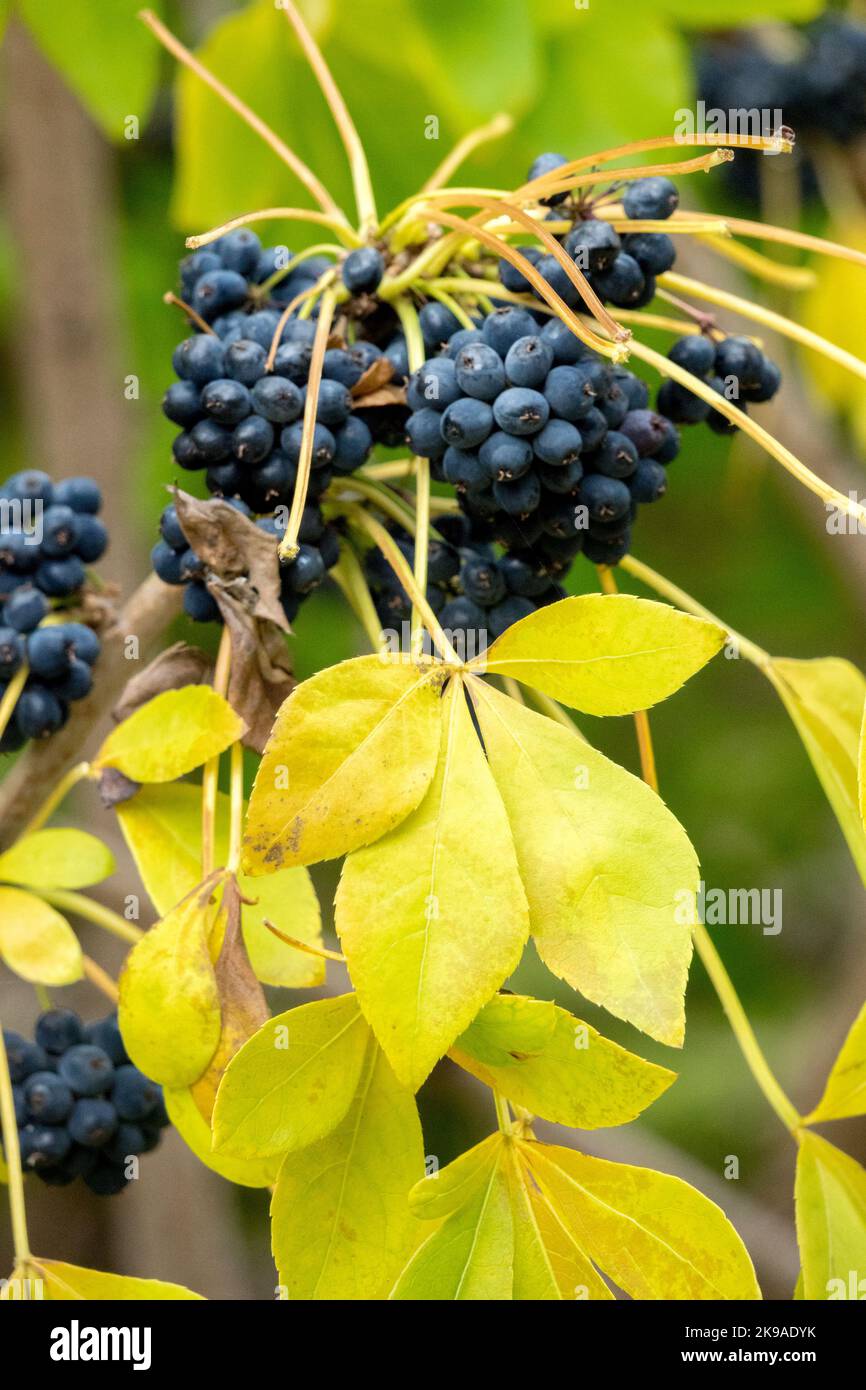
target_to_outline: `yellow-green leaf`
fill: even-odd
[[[59,986],[69,984],[81,978],[83,973],[82,954],[78,939],[66,920],[51,906],[33,895],[15,888],[0,887],[0,954],[11,969],[24,979],[38,984]]]
[[[692,949],[691,929],[699,873],[696,855],[682,827],[653,791],[568,730],[474,679],[471,688],[491,769],[509,816],[522,879],[530,906],[531,927],[540,955],[549,968],[586,996],[664,1043],[680,1045],[684,1034],[684,992]]]
[[[866,703],[864,708],[860,734],[858,760],[858,797],[861,822],[866,832]]]
[[[42,889],[77,889],[99,883],[114,872],[115,862],[110,850],[96,837],[78,829],[64,828],[41,830],[25,836],[0,856],[0,881]]]
[[[225,699],[207,685],[192,685],[161,693],[134,712],[107,737],[94,763],[95,768],[116,768],[133,781],[159,783],[174,781],[225,750],[243,734],[245,725]]]
[[[507,1180],[503,1171],[505,1149],[496,1137],[495,1142],[486,1141],[481,1156],[481,1172],[476,1174],[467,1200],[456,1208],[419,1248],[399,1278],[391,1295],[392,1299],[402,1301],[509,1301],[512,1295],[514,1250],[514,1237]],[[421,1180],[426,1186],[448,1179],[447,1167],[438,1177]]]
[[[321,1139],[335,1129],[345,1115],[356,1093],[370,1032],[353,993],[303,1005],[272,1018],[232,1059],[220,1084],[213,1116],[214,1150],[236,1157],[263,1157],[290,1152]]]
[[[582,1250],[632,1298],[644,1300],[749,1300],[761,1297],[746,1247],[722,1210],[683,1180],[646,1169],[614,1163],[556,1146],[522,1142],[519,1149],[533,1176]]]
[[[163,915],[197,884],[201,871],[201,789],[195,785],[182,783],[147,787],[117,807],[118,820],[144,884],[158,912]],[[245,901],[242,920],[244,939],[252,968],[261,982],[294,989],[322,984],[325,975],[324,960],[292,948],[277,938],[263,925],[266,918],[287,934],[307,944],[321,945],[321,911],[308,870],[301,867],[284,869],[264,879],[239,875],[239,888]],[[215,863],[224,865],[228,853],[229,798],[219,793],[216,806]]]
[[[508,675],[580,710],[595,715],[619,715],[645,709],[668,697],[710,660],[725,642],[725,631],[715,624],[682,613],[667,605],[626,595],[591,594],[567,599],[540,609],[513,625],[472,665],[476,670]]]
[[[849,662],[838,658],[803,660],[772,658],[765,671],[784,703],[797,730],[842,830],[862,879],[866,884],[866,830],[861,812],[858,773],[866,684],[863,674]]]
[[[165,1103],[172,1124],[187,1145],[205,1165],[232,1183],[253,1188],[269,1187],[275,1183],[280,1166],[280,1157],[241,1159],[212,1152],[212,1136],[210,1127],[204,1118],[189,1088],[167,1089],[163,1090]]]
[[[814,1123],[866,1114],[866,1003],[851,1028],[840,1052],[833,1065],[822,1097],[815,1109],[807,1118],[807,1123]]]
[[[158,1280],[129,1277],[98,1271],[61,1262],[39,1258],[36,1262],[45,1284],[44,1291],[49,1301],[146,1301],[201,1300],[202,1296],[181,1285]]]
[[[613,1043],[563,1009],[522,996],[499,995],[489,1002],[451,1050],[451,1057],[471,1073],[512,1100],[545,1120],[583,1129],[628,1124],[676,1080],[675,1073],[645,1061]],[[533,1014],[553,1011],[554,1031],[536,1050],[532,1050],[537,1026]],[[491,1061],[491,1028],[496,1038],[511,1039],[499,1058]]]
[[[405,822],[380,841],[347,857],[337,894],[335,919],[359,1001],[399,1079],[417,1089],[438,1060],[517,965],[528,930],[528,913],[505,812],[471,721],[461,680],[454,678],[442,702],[442,741],[435,776],[425,799]]]
[[[471,1201],[487,1183],[491,1169],[497,1162],[501,1135],[497,1132],[462,1154],[443,1169],[433,1171],[416,1183],[409,1196],[409,1206],[415,1216],[424,1221],[435,1221],[450,1216]]]
[[[119,1021],[126,1047],[132,1061],[146,1074],[164,1086],[179,1087],[190,1085],[203,1074],[215,1051],[220,1036],[221,1016],[217,984],[209,947],[209,936],[219,907],[207,885],[188,896],[147,932],[129,954],[119,981]]]
[[[417,807],[431,782],[439,744],[439,679],[436,672],[373,655],[354,659],[329,668],[298,686],[282,705],[258,771],[247,818],[244,868],[249,873],[264,874],[289,866],[336,858],[373,841],[398,825]]]
[[[816,1134],[804,1130],[800,1135],[795,1191],[797,1232],[802,1262],[804,1298],[808,1300],[832,1300],[861,1297],[860,1281],[866,1279],[866,1170],[852,1158]]]
[[[280,1284],[290,1300],[366,1301],[386,1299],[417,1241],[418,1225],[409,1211],[408,1193],[424,1170],[423,1140],[413,1095],[398,1083],[381,1049],[369,1033],[366,1055],[354,1098],[342,1122],[324,1139],[284,1158],[272,1203],[272,1247]]]

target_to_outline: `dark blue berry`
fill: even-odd
[[[39,739],[47,737],[59,730],[65,722],[68,713],[66,705],[44,686],[29,682],[20,696],[15,712],[15,718],[18,731],[24,739]]]
[[[516,306],[505,306],[495,310],[486,316],[481,330],[484,342],[494,349],[503,360],[512,344],[522,337],[533,335],[538,327],[529,310]]]
[[[193,381],[179,381],[170,386],[163,397],[162,410],[168,419],[185,429],[190,429],[202,416],[200,401],[200,389]]]
[[[553,152],[547,152],[538,156],[531,165],[527,176],[527,182],[531,182],[560,168],[568,162],[564,156]],[[567,196],[567,192],[560,192],[540,200],[551,207],[562,203]]]
[[[674,343],[668,353],[669,360],[701,379],[705,378],[713,371],[716,358],[716,345],[708,338],[698,333],[683,336]]]
[[[424,458],[441,457],[445,448],[441,428],[443,416],[438,411],[427,406],[412,413],[406,421],[406,437],[409,447],[414,454]]]
[[[118,1122],[117,1112],[112,1104],[104,1098],[84,1098],[76,1101],[67,1124],[69,1134],[75,1142],[89,1148],[100,1148],[111,1139],[117,1128]]]
[[[40,627],[27,638],[27,660],[32,674],[39,679],[52,681],[62,676],[68,671],[70,662],[69,641],[63,625]]]
[[[580,222],[568,235],[565,240],[565,248],[576,264],[584,272],[602,272],[610,268],[621,248],[620,238],[610,224],[597,218]]]
[[[242,276],[251,276],[257,268],[262,251],[260,239],[250,228],[239,228],[219,238],[218,249],[219,259],[226,269],[238,272]]]
[[[0,627],[0,679],[8,681],[19,669],[25,657],[25,643],[22,635],[12,627]]]
[[[688,424],[696,424],[704,422],[707,418],[711,408],[705,401],[677,382],[668,379],[660,386],[657,397],[658,411],[673,422]]]
[[[61,1054],[69,1048],[84,1042],[84,1028],[78,1015],[71,1010],[60,1008],[49,1010],[40,1015],[35,1026],[35,1041],[46,1053],[56,1056]]]
[[[360,361],[356,360],[349,351],[341,348],[331,348],[325,351],[322,372],[323,378],[339,382],[344,386],[350,389],[356,385],[363,374],[363,368]]]
[[[213,270],[207,272],[196,281],[192,296],[192,306],[205,320],[210,320],[244,303],[248,294],[247,282],[241,274],[232,270]]]
[[[63,505],[53,505],[45,509],[42,519],[42,540],[41,547],[44,555],[54,558],[62,557],[69,554],[75,549],[78,536],[79,519],[70,507]]]
[[[343,426],[334,431],[335,447],[333,462],[336,471],[343,473],[352,472],[366,461],[372,448],[373,442],[369,427],[353,413]]]
[[[596,472],[612,478],[628,478],[634,473],[638,465],[639,457],[638,451],[633,441],[621,432],[611,430],[591,456],[583,458],[585,466]]]
[[[532,291],[532,286],[521,271],[509,261],[501,259],[499,263],[499,277],[504,287],[512,293],[526,293]],[[542,253],[538,247],[527,245],[516,245],[513,249],[534,266]]]
[[[520,436],[537,434],[549,420],[550,404],[545,394],[529,388],[513,387],[505,390],[497,398],[493,406],[493,415],[498,426],[508,433]]]
[[[536,606],[528,597],[513,594],[508,596],[490,610],[487,617],[491,634],[494,638],[498,637],[507,630],[510,626],[533,613]]]
[[[61,559],[46,560],[38,568],[35,575],[35,583],[47,596],[59,598],[68,597],[82,587],[86,578],[86,572],[81,559],[76,555],[68,555]]]
[[[93,478],[79,476],[59,481],[54,487],[53,502],[71,507],[73,511],[79,514],[96,515],[101,509],[103,500],[100,487]]]
[[[344,424],[348,418],[352,407],[352,400],[350,392],[341,382],[331,379],[321,379],[316,406],[316,419],[322,424],[332,429]]]
[[[191,582],[185,586],[183,600],[184,611],[191,620],[200,622],[220,621],[221,615],[218,605],[204,584],[196,582]]]
[[[60,1125],[38,1124],[26,1124],[20,1131],[19,1138],[22,1161],[25,1167],[36,1171],[61,1163],[71,1148],[71,1139],[66,1127]]]
[[[506,386],[506,374],[502,359],[492,347],[483,342],[469,345],[461,350],[454,361],[456,381],[461,391],[471,397],[492,403]]]
[[[45,1051],[39,1042],[31,1042],[15,1032],[4,1030],[3,1036],[12,1084],[20,1085],[32,1074],[45,1070],[48,1066],[48,1059]]]
[[[505,580],[495,560],[489,560],[482,557],[472,557],[463,564],[460,573],[460,579],[464,592],[470,600],[484,607],[490,607],[498,602],[504,597],[506,590]]]
[[[309,593],[321,583],[325,575],[325,567],[318,549],[308,545],[301,545],[295,558],[286,566],[285,571],[292,592],[303,595]]]
[[[183,340],[174,351],[172,362],[175,371],[179,377],[201,387],[210,381],[224,376],[225,349],[219,338],[212,334],[202,333]]]
[[[542,430],[534,437],[532,442],[535,453],[544,463],[556,467],[564,467],[579,460],[583,445],[581,434],[571,422],[558,418],[549,420]]]
[[[287,378],[297,386],[304,386],[308,379],[312,355],[310,345],[293,341],[282,344],[278,349],[274,359],[273,372],[275,376]]]
[[[762,379],[763,355],[758,347],[747,338],[733,336],[725,339],[717,345],[715,357],[715,374],[723,379],[731,377],[736,378],[741,390],[750,390],[760,386]]]
[[[170,503],[164,510],[161,516],[159,526],[161,536],[168,546],[175,550],[181,550],[186,548],[188,541],[179,521],[175,505]]]
[[[283,425],[293,423],[301,415],[303,408],[303,397],[301,392],[292,380],[282,375],[265,376],[254,384],[251,392],[253,407],[257,414],[274,423]]]
[[[385,267],[381,253],[372,247],[362,247],[350,252],[343,264],[341,273],[344,284],[351,294],[373,293],[377,288],[383,276]]]
[[[493,411],[488,403],[472,398],[464,397],[448,406],[440,418],[442,439],[448,444],[454,445],[462,449],[469,449],[481,444],[491,431],[494,419]]]
[[[249,392],[242,383],[228,378],[222,378],[211,381],[202,389],[201,404],[206,413],[219,423],[230,426],[236,425],[250,413],[252,404]]]
[[[537,335],[529,335],[518,340],[509,348],[505,361],[505,371],[510,385],[522,387],[540,387],[553,366],[554,358],[553,349],[549,343]]]
[[[646,291],[646,277],[638,262],[626,252],[621,252],[608,270],[595,276],[594,284],[600,296],[620,307],[631,307],[638,306]]]
[[[53,692],[63,701],[71,702],[83,699],[90,693],[93,685],[93,674],[90,666],[82,660],[72,659],[65,675],[52,683]]]
[[[479,453],[473,450],[463,450],[451,445],[446,449],[442,462],[444,479],[460,491],[465,490],[473,491],[484,488],[490,482],[490,474]]]
[[[533,464],[533,450],[529,440],[500,431],[496,431],[483,442],[479,452],[479,458],[484,467],[487,477],[491,481],[517,478],[526,473]]]
[[[154,1112],[161,1097],[161,1089],[157,1084],[146,1077],[134,1066],[128,1063],[118,1067],[114,1075],[114,1082],[111,1092],[111,1101],[122,1121],[134,1122],[144,1120]]]
[[[76,545],[76,550],[79,558],[87,564],[91,564],[99,560],[104,554],[108,545],[108,530],[99,518],[89,515],[78,515],[78,533]]]
[[[47,1124],[59,1124],[67,1119],[73,1107],[73,1095],[69,1087],[56,1073],[49,1071],[41,1071],[32,1074],[25,1082],[23,1088],[28,1117],[32,1121]]]
[[[519,518],[530,515],[539,505],[541,498],[541,484],[536,472],[530,472],[515,481],[496,481],[493,485],[493,493],[497,505],[510,516]]]
[[[432,301],[422,307],[419,314],[419,320],[425,346],[429,348],[438,348],[444,345],[453,333],[460,329],[461,324],[454,314],[442,304]]]
[[[110,1058],[101,1048],[87,1043],[82,1043],[67,1049],[58,1060],[58,1073],[78,1097],[93,1097],[107,1090],[111,1085],[114,1073],[114,1068]]]
[[[650,458],[640,459],[637,469],[628,482],[633,501],[640,503],[651,503],[663,496],[667,487],[667,475],[662,465]]]
[[[267,352],[258,342],[242,338],[232,343],[225,351],[225,377],[241,382],[245,386],[251,386],[264,375]]]
[[[46,508],[50,506],[53,500],[53,483],[49,475],[42,471],[33,469],[18,472],[7,479],[2,488],[2,495],[15,501],[28,502],[41,501]]]
[[[538,272],[568,307],[575,308],[582,302],[581,293],[570,277],[566,269],[553,254],[548,254],[541,257],[537,263],[536,268]]]
[[[676,188],[669,178],[661,176],[653,176],[630,182],[623,192],[622,200],[626,216],[631,219],[650,220],[668,219],[678,206],[679,196]]]
[[[336,450],[336,442],[333,434],[324,424],[318,423],[314,427],[312,457],[312,468],[325,468],[333,462]],[[291,462],[295,464],[299,461],[304,422],[300,420],[283,429],[280,438],[282,448]]]
[[[637,261],[646,276],[656,276],[664,273],[672,268],[676,259],[676,249],[673,239],[664,233],[638,232],[623,237],[622,248]]]
[[[591,474],[585,476],[580,485],[580,502],[587,507],[589,517],[591,521],[612,521],[627,516],[631,503],[631,496],[627,485],[622,481],[599,474]]]
[[[270,422],[259,415],[252,415],[242,421],[235,428],[231,438],[231,446],[234,456],[240,463],[251,466],[261,462],[270,454],[274,444],[274,429]]]
[[[186,431],[175,437],[172,443],[172,452],[175,462],[189,472],[207,467],[207,462],[196,446],[191,434]]]
[[[83,623],[74,622],[65,624],[70,653],[75,657],[91,666],[96,662],[101,650],[100,639],[92,629]]]

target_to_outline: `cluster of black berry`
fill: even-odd
[[[89,478],[72,478],[54,484],[44,472],[32,471],[13,475],[0,490],[0,698],[25,664],[29,673],[0,741],[0,752],[13,752],[29,739],[48,737],[61,728],[68,718],[70,704],[85,697],[92,687],[92,668],[100,653],[100,640],[85,623],[58,621],[60,614],[85,583],[85,566],[102,557],[107,544],[107,531],[97,514],[103,504],[99,487]]]
[[[10,1069],[23,1165],[49,1185],[64,1186],[81,1177],[94,1194],[109,1196],[121,1191],[129,1180],[129,1160],[157,1147],[161,1130],[169,1124],[160,1087],[148,1079],[128,1059],[114,1014],[86,1026],[74,1012],[56,1008],[41,1015],[36,1022],[34,1043],[11,1031],[3,1034]]]
[[[436,527],[441,538],[429,542],[427,601],[460,654],[468,658],[482,650],[511,625],[539,608],[565,596],[565,591],[552,580],[544,562],[525,551],[497,555],[492,527],[458,514],[441,518]],[[411,600],[381,552],[373,549],[365,557],[365,571],[383,631],[392,632],[411,620]],[[414,542],[401,528],[392,527],[392,533],[411,566],[414,562]]]
[[[673,267],[676,256],[674,241],[665,233],[640,231],[620,236],[610,224],[579,205],[550,212],[553,220],[575,219],[569,232],[559,239],[600,299],[617,307],[634,309],[646,306],[656,294],[656,277]],[[671,180],[656,175],[625,184],[621,199],[626,217],[635,220],[667,220],[678,207],[679,196]],[[530,244],[516,247],[571,309],[583,306],[582,297],[554,255]],[[518,268],[503,260],[499,274],[506,289],[523,294],[532,288]],[[565,156],[550,153],[538,157],[529,171],[530,181],[566,163]],[[543,201],[555,208],[570,201],[567,193],[558,193]]]
[[[406,397],[412,412],[407,423],[407,439],[414,452],[430,459],[434,477],[452,484],[468,517],[490,524],[495,540],[534,567],[541,561],[549,584],[562,578],[580,549],[595,563],[615,563],[629,549],[630,527],[640,503],[656,501],[666,490],[665,466],[678,454],[679,436],[671,421],[648,409],[647,386],[625,368],[610,366],[584,345],[557,319],[545,320],[543,328],[527,308],[509,305],[493,310],[474,330],[462,329],[450,337],[442,354],[428,359],[410,381]]]
[[[736,112],[751,111],[782,112],[782,123],[795,129],[808,146],[810,135],[848,145],[866,133],[866,25],[839,14],[828,14],[803,28],[770,29],[765,27],[731,32],[700,45],[697,58],[698,93],[709,111]],[[749,177],[743,191],[757,190],[754,162],[737,160],[730,166],[730,172]]]
[[[286,306],[315,285],[332,262],[313,256],[291,268],[291,254],[283,247],[264,249],[254,232],[241,228],[181,262],[181,285],[184,298],[212,330],[185,337],[174,352],[173,364],[179,380],[165,392],[163,411],[181,430],[173,442],[174,460],[183,469],[203,471],[208,492],[263,520],[259,524],[281,536],[295,490],[317,308],[308,320],[292,315],[283,325],[271,367],[267,361]],[[301,600],[317,586],[338,557],[339,535],[325,524],[317,502],[335,474],[349,474],[366,461],[375,441],[400,442],[387,410],[356,411],[351,390],[385,353],[371,342],[360,339],[344,347],[332,346],[325,353],[313,443],[312,468],[299,557],[285,569],[284,598],[291,619]],[[154,569],[167,583],[186,583],[185,608],[190,617],[204,621],[219,618],[216,606],[202,582],[203,566],[188,545],[170,507],[161,521],[162,539],[153,554]],[[381,279],[385,261],[375,248],[361,248],[345,257],[342,279],[353,296],[372,294]],[[392,367],[398,378],[407,371],[405,342],[401,335],[392,345]]]
[[[781,384],[781,370],[753,341],[743,337],[729,336],[717,341],[711,337],[696,333],[678,339],[667,354],[671,361],[707,383],[718,394],[724,396],[746,413],[748,403],[766,403],[775,395]],[[658,411],[680,424],[706,423],[715,433],[730,434],[736,432],[736,425],[687,388],[668,379],[660,387],[657,398]]]

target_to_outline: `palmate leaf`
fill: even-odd
[[[375,1039],[367,1032],[366,1049],[354,1096],[342,1121],[320,1141],[285,1156],[272,1200],[272,1246],[280,1283],[291,1300],[384,1300],[418,1240],[419,1228],[408,1207],[409,1192],[424,1171],[423,1139],[414,1098],[397,1080]]]
[[[83,960],[80,944],[68,922],[50,905],[33,895],[16,888],[0,887],[0,956],[11,969],[22,978],[36,984],[60,986],[73,983],[83,976]]]
[[[213,1116],[214,1150],[220,1154],[243,1158],[260,1158],[290,1152],[323,1139],[342,1121],[356,1093],[370,1034],[354,993],[302,1005],[273,1018],[233,1057],[220,1084]]]
[[[335,920],[360,1004],[400,1081],[417,1089],[446,1050],[518,964],[528,931],[528,913],[506,814],[470,718],[461,679],[453,678],[441,703],[441,746],[433,782],[417,810],[387,836],[347,857],[336,898]]]
[[[572,1150],[497,1134],[462,1156],[440,1174],[422,1180],[410,1195],[412,1209],[421,1219],[445,1218],[416,1252],[397,1282],[391,1298],[432,1300],[605,1300],[613,1297],[599,1270],[636,1300],[757,1299],[760,1295],[749,1256],[737,1233],[719,1208],[682,1180],[649,1170],[589,1157]]]
[[[833,1065],[822,1097],[817,1106],[806,1119],[806,1123],[816,1123],[866,1114],[866,1004],[851,1028],[840,1052]]]
[[[804,660],[772,658],[764,671],[780,696],[797,730],[842,830],[862,879],[866,884],[866,832],[861,801],[860,763],[866,681],[862,673],[848,661],[836,658]]]
[[[850,1288],[852,1273],[856,1287],[866,1275],[866,1171],[852,1158],[822,1138],[808,1131],[799,1133],[799,1146],[795,1191],[797,1232],[803,1269],[803,1295],[806,1300],[825,1300],[851,1297]]]
[[[627,1124],[662,1094],[675,1081],[675,1073],[645,1061],[601,1036],[597,1031],[557,1006],[521,996],[500,994],[490,1001],[450,1050],[452,1059],[510,1100],[549,1121],[583,1129]],[[550,1030],[544,1038],[542,1020],[550,1020]]]
[[[181,783],[169,785],[143,787],[135,796],[117,806],[118,821],[148,894],[160,915],[164,915],[196,885],[201,875],[201,788],[195,785]],[[266,928],[265,919],[299,941],[316,946],[321,944],[321,911],[308,870],[300,867],[285,869],[261,879],[238,875],[238,885],[244,901],[242,923],[244,940],[252,968],[262,983],[290,988],[312,987],[323,983],[325,975],[324,959],[289,947]],[[215,863],[225,864],[228,852],[229,798],[220,792],[216,804]]]
[[[663,1042],[681,1045],[684,1028],[683,998],[692,948],[690,922],[699,876],[697,857],[682,827],[651,789],[562,727],[473,679],[470,687],[493,776],[507,810],[530,910],[531,929],[540,955],[549,968],[590,999]]]
[[[132,1061],[148,1076],[165,1086],[180,1087],[192,1084],[204,1073],[218,1045],[221,1028],[220,998],[209,943],[218,908],[211,883],[200,886],[144,935],[128,956],[119,980],[119,1022],[126,1049]]]
[[[145,783],[172,782],[224,751],[243,734],[245,725],[228,703],[208,685],[189,685],[177,690],[165,691],[144,704],[111,732],[103,744],[93,764],[96,769],[115,768],[134,781]]]
[[[40,889],[77,889],[101,882],[115,871],[115,862],[110,850],[93,835],[71,828],[41,830],[23,837],[0,857],[0,881]]]
[[[282,706],[257,773],[246,825],[244,869],[251,874],[269,874],[281,868],[338,857],[375,840],[399,824],[418,806],[430,783],[439,746],[441,672],[431,667],[420,669],[408,663],[367,656],[340,663],[299,685]]]
[[[511,626],[469,669],[513,677],[575,708],[594,715],[620,715],[646,709],[671,695],[721,648],[725,640],[724,630],[715,624],[682,613],[665,604],[624,595],[589,594],[546,606]]]

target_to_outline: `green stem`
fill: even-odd
[[[0,702],[0,738],[3,735],[16,707],[20,695],[28,678],[29,669],[25,663],[19,669],[8,685]]]
[[[21,838],[35,832],[41,828],[61,803],[71,789],[90,774],[91,764],[85,761],[74,765],[58,782],[34,815],[21,832]]]
[[[507,1100],[501,1094],[496,1088],[491,1088],[497,1119],[498,1127],[503,1134],[511,1134],[513,1124]]]
[[[332,569],[331,574],[343,593],[364,628],[373,650],[378,653],[382,648],[382,634],[380,621],[355,550],[348,544],[342,547],[338,564]]]
[[[0,1027],[0,1121],[2,1125],[3,1143],[9,1178],[8,1188],[14,1248],[17,1266],[27,1265],[31,1258],[27,1226],[22,1165],[17,1122],[7,1054],[1,1026]]]
[[[414,578],[419,594],[426,597],[427,587],[430,520],[430,468],[429,459],[418,457],[415,462],[416,476],[416,518],[414,560]],[[425,359],[423,336],[417,311],[409,298],[397,300],[395,306],[406,336],[409,367],[411,372],[418,371]],[[419,657],[423,649],[424,623],[419,605],[413,602],[411,644],[412,656]]]
[[[101,927],[120,939],[136,945],[144,933],[111,909],[80,893],[67,890],[33,890],[45,901],[66,912],[76,915]]]
[[[731,980],[711,938],[704,925],[698,922],[692,931],[696,949],[708,974],[727,1017],[735,1037],[755,1081],[782,1124],[793,1134],[802,1126],[802,1119],[775,1077],[760,1046]]]

